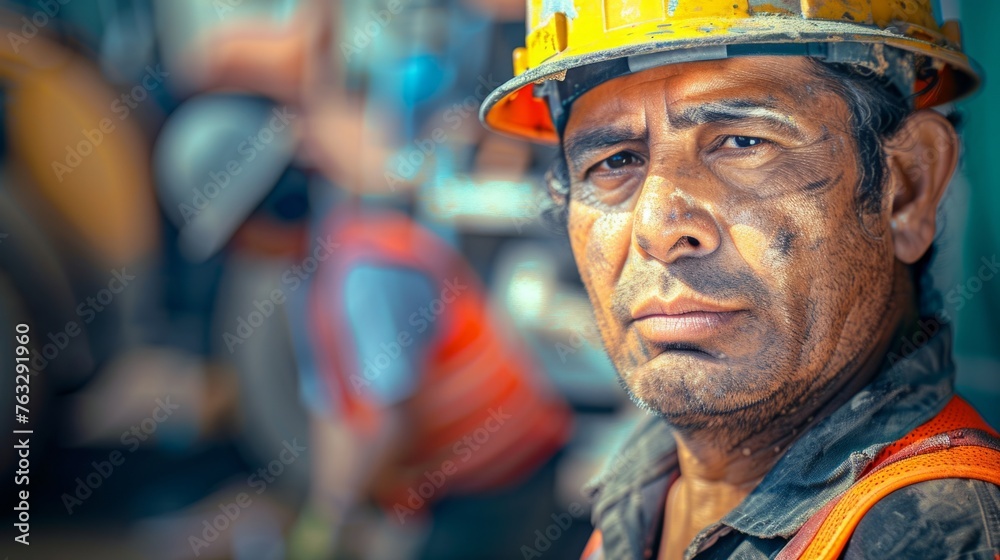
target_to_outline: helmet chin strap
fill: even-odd
[[[604,62],[589,64],[566,70],[563,80],[549,80],[535,86],[534,96],[546,99],[552,120],[559,135],[563,133],[572,103],[583,94],[603,83],[616,78],[669,64],[726,59],[741,56],[807,56],[832,64],[851,64],[866,68],[883,77],[892,88],[913,107],[915,103],[914,86],[916,79],[915,54],[881,44],[841,42],[818,43],[782,43],[715,45],[628,56]]]

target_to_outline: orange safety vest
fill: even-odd
[[[321,303],[310,311],[323,376],[333,379],[332,390],[345,418],[362,432],[373,427],[381,411],[359,393],[357,376],[362,376],[343,311],[341,287],[348,271],[360,262],[414,269],[430,276],[437,292],[457,283],[463,287],[459,293],[447,293],[432,311],[439,313],[433,325],[435,335],[414,393],[399,405],[408,423],[406,438],[395,452],[390,471],[378,476],[373,491],[376,501],[388,508],[400,503],[414,509],[414,492],[430,503],[451,492],[468,493],[495,489],[530,475],[561,448],[569,436],[571,414],[565,402],[550,388],[527,352],[495,327],[484,291],[463,258],[436,236],[406,216],[393,212],[335,212],[326,233],[329,241],[340,245],[317,274],[330,275],[333,282],[316,282],[313,286],[313,300]]]
[[[827,504],[808,520],[777,556],[776,560],[830,560],[838,558],[849,542],[857,526],[868,511],[881,499],[893,492],[909,485],[935,479],[962,478],[986,481],[1000,486],[1000,435],[985,422],[972,406],[958,396],[954,396],[940,413],[882,451],[856,482],[842,494]],[[593,533],[582,555],[581,560],[596,560],[602,558],[602,538],[599,530]]]

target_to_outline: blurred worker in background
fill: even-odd
[[[523,345],[504,331],[473,271],[457,251],[410,216],[415,176],[387,182],[385,170],[400,127],[386,116],[395,115],[410,123],[406,137],[419,133],[420,119],[383,89],[372,95],[345,87],[339,30],[345,10],[320,2],[307,4],[283,26],[247,20],[203,39],[193,75],[198,88],[238,88],[275,98],[296,114],[299,156],[336,186],[314,229],[316,250],[324,255],[299,277],[304,288],[291,294],[289,304],[303,393],[312,417],[313,482],[309,502],[293,538],[291,555],[298,558],[323,558],[337,551],[378,558],[507,558],[534,538],[533,531],[550,523],[554,474],[552,459],[570,435],[569,408],[548,384]],[[357,521],[370,503],[383,507],[381,538],[358,539]],[[400,3],[377,11],[405,26]],[[428,536],[428,512],[434,517]]]
[[[1000,436],[955,392],[951,328],[928,274],[941,201],[960,157],[954,121],[932,109],[975,91],[981,78],[962,50],[954,2],[942,2],[936,15],[930,1],[832,0],[790,2],[658,0],[634,2],[528,2],[526,47],[514,51],[515,76],[483,103],[482,120],[496,131],[562,147],[550,176],[549,189],[567,221],[572,250],[598,319],[603,341],[626,389],[638,405],[654,413],[623,444],[637,459],[593,485],[595,533],[584,554],[587,559],[796,558],[988,558],[1000,555]]]

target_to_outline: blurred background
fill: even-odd
[[[523,0],[2,0],[0,78],[0,326],[0,363],[15,364],[15,324],[28,324],[32,352],[28,422],[0,414],[0,428],[31,429],[29,486],[14,486],[18,460],[12,445],[0,445],[6,507],[16,506],[15,490],[30,489],[30,548],[15,544],[18,529],[5,522],[0,550],[12,558],[504,558],[577,558],[590,532],[585,482],[618,460],[613,451],[641,414],[628,403],[606,358],[563,232],[543,216],[548,203],[540,182],[554,152],[487,133],[478,122],[478,104],[511,74],[510,52],[524,43]],[[934,276],[956,330],[960,391],[996,425],[1000,423],[1000,283],[980,273],[1000,252],[1000,171],[992,158],[1000,92],[990,80],[982,92],[957,106],[965,115],[963,164],[945,201]],[[1000,3],[963,1],[965,47],[991,77],[1000,75],[994,27],[1000,24]],[[0,405],[14,408],[13,379],[0,384]]]

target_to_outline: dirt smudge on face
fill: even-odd
[[[830,176],[819,180],[810,182],[803,187],[803,190],[809,192],[815,192],[820,191],[834,185],[839,184],[843,176],[843,172],[839,176],[835,177]]]
[[[777,252],[783,257],[788,257],[791,253],[793,243],[798,234],[783,228],[779,229],[778,233],[773,240],[770,247]]]

